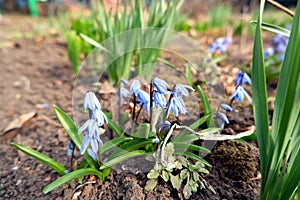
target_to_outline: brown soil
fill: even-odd
[[[16,129],[13,135],[1,135],[0,160],[1,165],[0,178],[0,199],[71,199],[77,195],[78,199],[183,199],[182,194],[173,189],[170,185],[161,181],[154,191],[148,192],[144,190],[147,179],[144,173],[135,174],[124,170],[113,170],[107,180],[103,182],[93,177],[84,177],[83,182],[84,186],[77,188],[80,184],[75,181],[58,188],[45,196],[41,189],[60,176],[44,165],[12,147],[10,143],[15,142],[32,147],[53,158],[65,166],[69,166],[69,161],[65,154],[68,138],[66,134],[56,120],[51,105],[55,104],[71,115],[72,107],[72,90],[74,77],[68,60],[64,43],[58,38],[47,37],[31,39],[11,37],[17,31],[24,33],[32,30],[32,20],[23,16],[6,16],[0,23],[0,54],[1,60],[0,64],[2,72],[0,76],[0,83],[1,105],[0,116],[1,122],[0,127],[1,133],[9,123],[21,115],[33,111],[37,112],[37,116],[21,129]],[[201,190],[194,194],[190,199],[257,199],[259,195],[259,157],[257,146],[237,141],[226,141],[217,143],[212,151],[206,158],[213,166],[209,174],[204,177],[216,190],[218,194],[214,194],[208,190]],[[241,127],[253,125],[253,117],[251,113],[251,106],[244,110],[237,106],[236,113],[229,118]],[[10,28],[12,24],[14,28]],[[37,22],[46,23],[41,21]]]

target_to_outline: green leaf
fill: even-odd
[[[267,103],[266,80],[263,54],[261,30],[262,15],[265,1],[261,1],[260,8],[256,30],[255,34],[253,51],[252,66],[252,80],[253,86],[252,84],[253,103],[254,115],[256,127],[257,137],[259,146],[261,163],[261,168],[262,178],[261,193],[264,190],[266,182],[267,175],[270,168],[268,155],[270,155],[270,137],[268,127],[268,108]]]
[[[147,178],[150,179],[154,179],[158,178],[159,174],[158,171],[154,170],[156,169],[151,169],[149,173],[147,174]]]
[[[107,115],[108,122],[108,126],[113,132],[117,134],[118,137],[119,135],[119,137],[123,135],[122,129],[115,123],[113,121],[111,118],[111,115],[110,114],[105,112],[106,117]]]
[[[195,182],[199,181],[199,177],[200,177],[197,171],[193,171],[192,173],[193,177],[193,179]]]
[[[205,115],[207,115],[212,112],[210,105],[210,104],[206,95],[202,89],[201,86],[197,85],[196,89],[197,89],[199,96],[200,97],[203,109]],[[209,127],[213,126],[213,121],[211,116],[207,121],[207,126]]]
[[[182,169],[184,170],[181,170],[179,175],[181,180],[182,180],[186,179],[189,175],[189,171],[186,169]]]
[[[134,139],[130,137],[120,136],[122,137],[113,138],[115,139],[110,140],[102,145],[100,148],[100,151],[101,155],[105,154],[107,152],[112,149],[116,147],[118,147],[118,145],[124,142],[126,142]]]
[[[49,167],[54,170],[61,175],[64,175],[66,170],[64,166],[47,156],[27,146],[24,146],[16,143],[12,143],[12,147],[13,146],[18,149],[30,156],[37,160],[38,160],[43,163]]]
[[[149,154],[148,153],[142,150],[137,150],[129,152],[128,152],[108,161],[101,166],[100,169],[101,170],[112,167],[113,166],[121,162],[134,157],[141,156]]]
[[[281,173],[276,174],[270,173],[270,179],[266,180],[272,183],[276,180],[278,176],[284,176],[281,189],[280,191],[274,189],[276,195],[274,197],[289,199],[293,197],[294,192],[295,192],[300,181],[300,177],[299,164],[300,160],[299,149],[300,144],[295,145],[292,140],[296,140],[300,135],[299,127],[300,121],[300,111],[299,107],[300,103],[300,59],[299,55],[300,51],[300,40],[299,36],[300,32],[300,4],[298,1],[288,45],[287,46],[280,76],[278,82],[274,111],[272,122],[272,131],[271,135],[272,141],[276,141],[274,146],[275,146],[271,164],[271,167],[275,167],[276,171],[281,171]],[[286,153],[290,151],[290,155]],[[281,164],[283,160],[285,164]],[[272,188],[272,184],[270,184],[270,188]]]
[[[289,37],[290,35],[290,30],[288,30],[286,29],[273,24],[265,23],[267,22],[262,22],[261,24],[261,28],[271,32],[283,35]],[[250,23],[256,26],[257,26],[257,21],[251,21]]]
[[[189,144],[191,142],[199,139],[195,134],[191,133],[190,132],[190,131],[184,129],[177,135],[173,138],[172,137],[171,142],[181,142],[183,141]],[[193,130],[197,129],[200,126],[205,122],[210,119],[210,117],[213,115],[210,113],[202,117],[188,127],[191,128]]]
[[[79,150],[82,142],[82,140],[78,134],[78,130],[76,126],[69,116],[63,111],[59,108],[57,106],[53,105],[54,110],[57,118],[67,133],[70,138],[74,143]],[[84,157],[92,167],[97,168],[98,166],[98,164],[86,153],[84,153]]]
[[[127,142],[126,143],[122,145],[111,154],[108,159],[110,160],[121,155],[125,154],[129,152],[140,148],[144,148],[146,145],[154,143],[152,141],[152,139],[148,139],[140,138],[139,139],[135,139],[131,141]]]
[[[170,173],[169,176],[170,174],[170,180],[172,185],[175,189],[180,190],[181,186],[181,182],[182,182],[180,178],[179,179],[179,175],[177,175],[175,176]]]
[[[158,183],[158,180],[156,179],[150,179],[152,180],[148,180],[146,183],[145,189],[146,191],[150,191],[154,189]]]
[[[206,154],[210,153],[210,150],[209,150],[205,148],[197,145],[189,144],[188,144],[184,142],[171,142],[174,144],[174,148],[179,148],[188,149],[193,151],[197,151],[202,153],[206,153]]]
[[[48,185],[43,189],[43,193],[45,194],[49,193],[49,192],[65,183],[66,183],[76,178],[77,178],[88,175],[95,175],[99,177],[101,179],[103,179],[103,174],[99,171],[95,169],[91,168],[86,168],[84,169],[80,169],[69,173],[59,178]]]
[[[80,36],[87,42],[103,51],[107,52],[108,53],[112,53],[104,47],[99,43],[94,40],[86,35],[82,33],[80,33]]]
[[[164,170],[162,172],[162,177],[165,182],[168,182],[169,180],[169,172]]]
[[[140,124],[137,131],[132,134],[133,137],[139,138],[143,138],[148,139],[148,137],[150,129],[150,124],[148,123],[142,123],[144,124]]]
[[[187,182],[183,189],[184,198],[187,199],[189,199],[192,194],[192,192],[191,188],[189,184],[189,182]]]
[[[211,164],[210,164],[205,160],[199,156],[190,152],[178,150],[175,150],[175,154],[182,155],[186,157],[188,157],[197,161],[199,161],[203,163],[205,165],[209,167],[212,167]]]

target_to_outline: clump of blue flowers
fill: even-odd
[[[210,45],[208,50],[209,50],[210,53],[214,54],[218,52],[218,51],[223,54],[225,53],[228,47],[232,41],[232,38],[230,37],[221,37],[219,38],[218,38]]]
[[[285,51],[289,40],[289,37],[278,33],[273,37],[273,39],[271,43],[268,48],[264,51],[264,59],[266,59],[273,56],[277,56],[279,60],[280,61],[282,62],[284,58]],[[288,27],[287,27],[287,28],[291,29]]]
[[[88,92],[85,94],[83,106],[85,113],[88,109],[90,117],[79,129],[78,132],[79,135],[83,133],[84,133],[84,137],[81,144],[80,153],[84,154],[86,150],[90,156],[95,160],[98,160],[99,151],[99,147],[103,145],[103,143],[101,139],[100,138],[99,127],[103,126],[105,124],[103,123],[108,123],[108,120],[106,116],[101,110],[101,106],[99,101],[96,96],[93,92]]]

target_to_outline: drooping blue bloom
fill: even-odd
[[[66,155],[69,157],[73,156],[72,155],[72,151],[68,148],[66,148]]]
[[[160,140],[158,138],[154,138],[153,140],[152,138],[152,142],[155,144],[158,144]]]
[[[74,151],[75,147],[75,145],[72,140],[69,140],[68,143],[68,148],[66,148],[66,155],[69,157],[73,156],[72,155],[72,151]]]
[[[135,95],[136,97],[138,92],[140,89],[141,91],[141,84],[139,80],[133,80],[133,81],[130,86],[130,93]]]
[[[179,113],[184,114],[188,113],[187,112],[187,109],[185,105],[184,101],[182,98],[182,96],[188,96],[189,94],[189,90],[195,91],[194,90],[191,86],[182,84],[176,84],[173,91],[172,90],[171,95],[168,103],[166,109],[166,116],[168,117],[170,113],[171,109],[173,113],[177,118]]]
[[[97,153],[96,153],[91,149],[87,149],[87,151],[90,157],[92,157],[95,161],[98,160],[98,156]]]
[[[161,108],[165,108],[166,104],[167,104],[166,99],[164,95],[164,94],[157,92],[159,91],[154,91],[153,98],[154,107],[157,108],[158,108],[159,105]]]
[[[108,123],[108,120],[106,116],[99,108],[95,108],[92,112],[92,119],[93,119],[97,122],[98,126],[102,126],[104,123]]]
[[[88,92],[85,94],[83,106],[85,113],[87,109],[87,108],[91,110],[95,110],[93,109],[97,108],[101,109],[101,107],[100,103],[95,94],[96,93],[90,92]]]
[[[229,121],[227,117],[224,113],[220,112],[217,112],[215,115],[214,120],[215,118],[215,126],[221,128],[219,129],[224,129],[225,124],[229,124]]]
[[[270,56],[273,56],[274,54],[274,49],[272,47],[268,47],[264,52],[264,59],[265,59]]]
[[[223,121],[224,123],[229,124],[229,121],[227,117],[224,113],[220,112],[217,112],[216,115],[216,117]]]
[[[98,123],[93,119],[89,119],[79,128],[78,133],[79,134],[85,132],[85,135],[82,141],[80,152],[82,155],[85,152],[89,145],[91,146],[93,151],[96,153],[98,152],[98,148],[103,145],[103,143],[100,138],[100,136],[98,130]]]
[[[155,87],[158,93],[159,92],[161,94],[167,94],[168,92],[167,88],[168,86],[167,82],[163,80],[156,77],[157,78],[154,78],[152,82]]]
[[[74,150],[75,149],[75,145],[73,141],[71,140],[68,141],[69,148],[70,150]]]
[[[119,93],[120,105],[123,105],[124,101],[124,99],[128,98],[130,96],[130,92],[125,88],[121,87]]]
[[[234,84],[235,86],[242,85],[246,83],[248,83],[250,86],[252,83],[251,79],[246,72],[242,71],[241,71],[237,74]]]
[[[289,40],[289,37],[281,34],[275,34],[275,37],[274,35],[271,45],[270,43],[270,47],[267,48],[264,53],[264,59],[269,58],[267,57],[274,55],[275,53],[278,57],[280,61],[282,61],[284,56],[285,51]],[[289,29],[289,27],[286,28]]]
[[[144,108],[147,113],[149,113],[150,105],[150,95],[141,89],[141,85],[139,81],[138,80],[134,80],[131,85],[130,88],[130,93],[135,95],[136,96],[139,103],[139,106]]]
[[[232,38],[230,37],[225,37],[227,38],[221,37],[217,39],[210,45],[209,50],[210,53],[216,53],[217,49],[218,50],[222,53],[225,53],[229,45],[232,41]]]
[[[228,112],[232,112],[232,109],[229,105],[225,104],[221,104],[220,107],[226,111]]]
[[[175,117],[179,117],[178,116],[179,113],[184,114],[188,113],[187,112],[187,109],[181,96],[173,95],[172,94],[166,108],[166,116],[168,117],[170,113],[171,109]]]
[[[175,96],[179,96],[181,97],[182,95],[187,96],[189,95],[189,93],[188,89],[194,91],[194,90],[191,86],[182,84],[176,84],[173,92],[177,95]]]
[[[166,120],[165,122],[160,122],[158,125],[158,129],[161,130],[161,129],[166,130],[170,129],[171,125],[171,123],[170,122]]]
[[[279,54],[279,60],[282,62],[284,60],[285,54],[283,52],[280,56]]]
[[[249,102],[252,102],[252,100],[250,96],[242,86],[238,86],[235,91],[230,97],[230,99],[234,99],[233,98],[237,101],[239,102],[243,102],[244,98],[245,95]]]

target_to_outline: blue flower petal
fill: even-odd
[[[130,93],[135,95],[136,97],[139,90],[140,92],[141,87],[141,84],[139,80],[133,80],[133,81],[130,87]]]
[[[229,105],[225,104],[221,104],[220,107],[226,111],[228,112],[232,112],[232,109]]]
[[[156,77],[157,78],[154,78],[152,82],[155,87],[159,93],[164,94],[165,94],[169,91],[167,89],[168,85],[167,82],[163,80]]]
[[[98,160],[98,156],[97,153],[96,153],[91,149],[87,149],[87,151],[89,155],[89,156],[93,158],[93,160],[96,160],[94,161]]]

